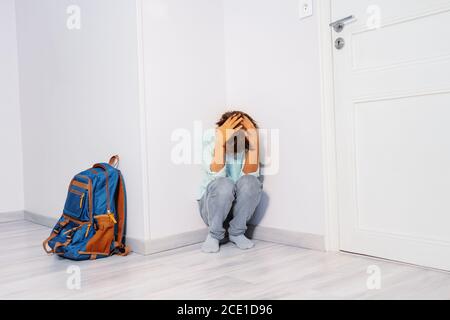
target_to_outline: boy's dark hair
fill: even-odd
[[[251,116],[244,112],[240,111],[228,111],[221,116],[220,120],[216,123],[218,126],[222,126],[225,122],[227,120],[234,115],[239,114],[245,116],[252,122],[256,129],[258,126],[256,122]]]

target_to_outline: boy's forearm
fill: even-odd
[[[258,171],[259,167],[259,138],[257,134],[249,136],[248,141],[249,139],[249,151],[247,152],[244,166],[243,171],[245,174],[254,173]]]
[[[213,172],[219,172],[224,168],[225,164],[225,143],[224,145],[223,140],[221,137],[217,137],[216,139],[214,151],[214,156],[210,166],[210,170]]]

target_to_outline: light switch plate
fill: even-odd
[[[299,0],[299,15],[300,19],[303,19],[309,17],[313,15],[313,0]]]

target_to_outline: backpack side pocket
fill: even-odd
[[[102,215],[95,216],[97,229],[91,239],[87,242],[86,247],[86,252],[82,253],[96,254],[105,255],[109,255],[111,250],[111,246],[114,240],[114,221],[106,214]]]

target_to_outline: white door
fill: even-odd
[[[346,42],[341,50],[334,48],[335,87],[339,197],[340,242],[341,250],[369,255],[442,269],[450,270],[450,1],[426,0],[337,0],[332,2],[332,17],[334,21],[355,14],[356,22],[346,24],[343,31],[339,33],[333,30],[333,41],[340,37]]]

